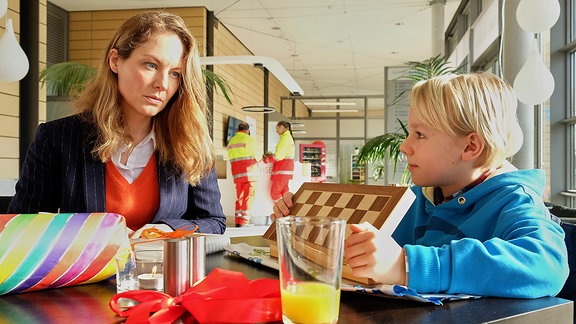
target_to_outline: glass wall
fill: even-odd
[[[354,163],[354,157],[367,140],[384,133],[386,128],[385,121],[384,95],[372,95],[370,96],[314,97],[291,96],[282,98],[282,107],[298,107],[291,101],[297,101],[306,106],[308,111],[304,114],[293,112],[291,120],[295,130],[294,134],[296,147],[296,157],[301,158],[300,145],[321,142],[326,146],[325,167],[326,182],[337,183],[383,184],[383,180],[373,181],[370,177],[371,166],[362,166]]]
[[[556,83],[554,93],[551,99],[550,112],[550,122],[551,144],[550,148],[551,164],[551,188],[552,202],[558,204],[576,208],[576,132],[575,128],[576,122],[576,0],[560,1],[561,13],[559,20],[551,30],[550,36],[551,70],[555,78]]]

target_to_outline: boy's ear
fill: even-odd
[[[483,151],[485,144],[482,138],[475,132],[473,132],[466,137],[466,145],[462,153],[462,160],[467,161],[471,161],[479,157]]]

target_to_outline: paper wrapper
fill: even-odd
[[[111,213],[71,213],[47,214],[4,214],[0,215],[0,295],[97,282],[109,278],[115,274],[116,268],[114,258],[120,249],[130,249],[124,217]]]

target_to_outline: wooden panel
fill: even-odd
[[[18,138],[10,137],[0,137],[0,146],[2,149],[2,156],[5,158],[18,158],[19,154],[19,142]]]
[[[91,18],[94,23],[97,23],[103,21],[111,20],[115,20],[119,22],[118,26],[125,20],[133,16],[142,11],[143,10],[136,9],[134,10],[110,10],[96,11],[92,11],[92,16]]]
[[[69,23],[69,30],[73,30],[77,31],[84,30],[92,30],[91,21],[82,20],[80,21],[74,21],[70,20]]]
[[[19,118],[15,117],[8,116],[4,116],[0,115],[0,137],[7,137],[18,138],[19,134]],[[0,156],[4,156],[1,153]]]
[[[92,36],[92,32],[90,31],[76,31],[70,30],[69,33],[70,44],[72,44],[73,41],[90,39]]]
[[[15,117],[19,116],[19,97],[15,95],[0,93],[0,102],[2,103],[0,107],[0,115]],[[14,84],[18,85],[18,82],[14,82]],[[2,132],[0,129],[0,135]]]
[[[19,175],[19,172],[18,159],[16,158],[11,159],[7,158],[0,157],[0,179],[18,179]]]
[[[5,94],[17,96],[19,93],[19,83],[17,82],[8,82],[0,81],[0,94]],[[3,99],[1,102],[4,103]]]
[[[104,30],[92,30],[91,40],[95,41],[99,41],[103,42],[104,45],[102,47],[103,49],[107,45],[110,40],[114,35],[116,29],[106,29]]]
[[[80,40],[74,40],[76,41],[70,43],[69,48],[71,50],[86,50],[91,49],[92,43],[92,41],[79,39]]]
[[[92,19],[92,12],[88,11],[78,11],[76,12],[70,12],[69,15],[69,20],[72,24],[72,22],[81,21],[88,21]]]
[[[92,23],[92,30],[112,30],[114,31],[118,29],[122,24],[125,20],[126,19],[112,20],[109,17],[108,20],[93,20]],[[129,19],[130,16],[125,17]]]

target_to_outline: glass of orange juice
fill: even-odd
[[[277,237],[282,310],[284,323],[336,323],[339,315],[340,291],[342,272],[344,238],[346,221],[341,219],[330,217],[304,216],[288,216],[276,220],[276,229]]]

